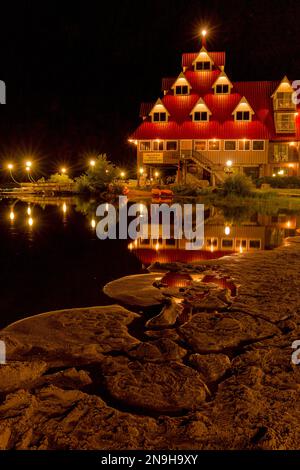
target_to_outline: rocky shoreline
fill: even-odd
[[[176,263],[152,266],[149,274],[122,278],[105,286],[105,292],[121,305],[100,306],[51,312],[22,320],[0,331],[0,339],[6,342],[8,363],[0,366],[0,449],[105,449],[110,450],[145,449],[232,449],[291,450],[300,448],[300,367],[291,363],[292,341],[300,339],[300,238],[294,237],[277,250],[242,254],[194,265]]]

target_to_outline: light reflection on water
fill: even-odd
[[[0,254],[1,258],[0,285],[0,327],[25,316],[56,309],[94,305],[102,305],[112,303],[102,292],[103,285],[112,280],[121,276],[143,272],[144,267],[155,261],[165,262],[176,261],[190,262],[216,258],[233,253],[255,252],[265,249],[271,249],[281,245],[287,236],[295,236],[300,225],[300,212],[278,208],[256,211],[249,208],[227,209],[225,212],[215,207],[205,207],[205,235],[204,246],[199,250],[185,251],[186,240],[164,240],[160,238],[156,240],[110,240],[100,241],[96,236],[96,226],[99,219],[95,216],[98,201],[75,198],[28,198],[24,200],[3,199],[0,203]]]

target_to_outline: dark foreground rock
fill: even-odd
[[[260,252],[236,256],[200,265],[169,264],[166,270],[200,276],[208,276],[216,282],[204,287],[199,277],[183,289],[168,288],[162,290],[153,286],[157,273],[146,278],[138,277],[141,290],[134,292],[132,280],[125,280],[131,291],[115,289],[116,298],[135,299],[134,306],[166,304],[166,298],[173,298],[171,305],[179,304],[180,308],[166,313],[149,323],[149,309],[144,317],[117,305],[51,312],[13,324],[0,332],[0,339],[6,342],[8,364],[0,366],[0,449],[107,449],[116,450],[139,449],[213,449],[294,450],[300,448],[300,367],[292,362],[292,342],[300,339],[300,244],[296,238],[288,245],[271,252]],[[237,295],[233,295],[232,282],[238,286]],[[230,279],[229,289],[222,279]],[[154,267],[163,271],[164,265]]]

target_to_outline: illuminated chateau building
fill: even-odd
[[[188,172],[197,173],[200,178],[207,179],[214,183],[223,180],[227,172],[241,172],[252,177],[279,175],[300,175],[299,161],[300,141],[300,117],[298,113],[299,105],[294,104],[292,83],[286,76],[279,81],[251,81],[235,82],[225,73],[225,52],[212,52],[207,49],[205,39],[205,32],[203,32],[201,51],[193,53],[183,53],[182,58],[182,68],[177,77],[162,78],[162,96],[152,103],[142,103],[140,110],[141,123],[131,136],[130,141],[137,149],[137,164],[140,173],[153,177],[162,169],[174,169],[182,179]]]

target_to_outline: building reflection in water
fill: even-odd
[[[260,250],[272,249],[282,245],[286,237],[296,235],[296,229],[300,224],[300,220],[299,216],[289,215],[280,213],[275,216],[263,215],[255,213],[241,221],[227,220],[221,211],[212,208],[205,211],[204,243],[201,249],[195,250],[185,250],[187,239],[168,239],[142,239],[140,238],[133,242],[129,243],[128,247],[139,259],[145,266],[155,262],[165,263],[178,261],[187,263],[213,259],[217,259],[224,256],[237,253],[252,252],[256,252]],[[162,227],[160,224],[160,237],[162,233]]]

